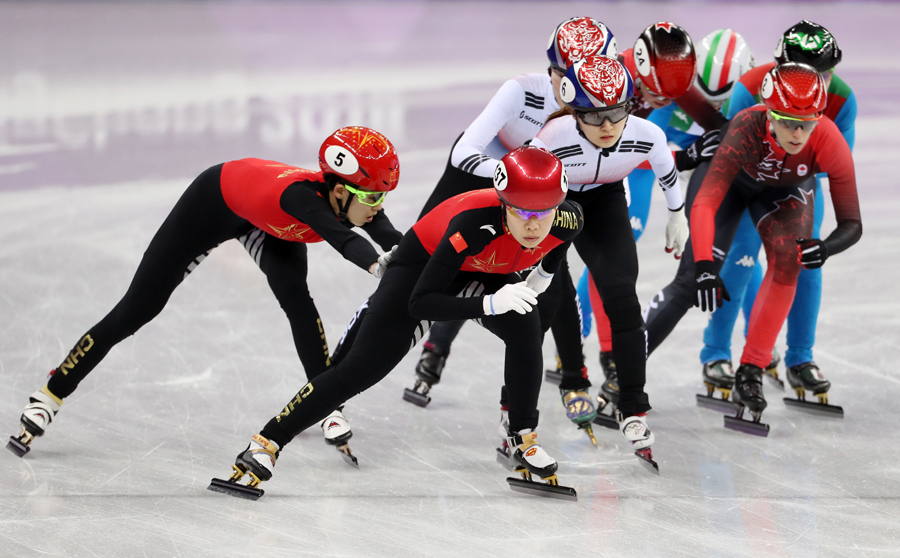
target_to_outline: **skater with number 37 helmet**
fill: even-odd
[[[547,306],[537,298],[548,286],[568,247],[584,225],[579,206],[566,200],[567,182],[562,162],[548,151],[534,147],[521,147],[503,157],[494,172],[494,189],[477,190],[452,197],[421,218],[404,236],[377,290],[356,315],[335,354],[334,366],[308,383],[253,437],[248,448],[237,455],[231,480],[213,479],[209,489],[255,500],[264,493],[256,485],[271,478],[278,454],[296,435],[313,425],[346,400],[378,383],[394,368],[421,337],[432,320],[473,319],[503,340],[506,346],[504,375],[509,396],[507,443],[511,450],[510,460],[525,479],[510,481],[513,488],[574,498],[574,489],[558,486],[556,461],[537,444],[538,398],[541,382],[541,342]],[[249,485],[237,484],[248,473],[251,478]],[[534,269],[523,278],[518,273],[534,265]],[[541,477],[546,483],[531,482],[532,474]]]
[[[270,287],[290,321],[295,347],[308,378],[313,378],[329,367],[328,348],[321,334],[322,323],[305,281],[309,267],[306,244],[325,241],[341,252],[345,259],[380,278],[390,257],[390,249],[402,238],[381,210],[386,194],[398,186],[399,162],[392,144],[382,134],[364,127],[345,127],[334,132],[323,143],[319,152],[320,171],[308,170],[270,160],[242,159],[214,166],[199,175],[180,198],[151,241],[125,295],[112,311],[80,338],[63,362],[51,371],[47,384],[33,394],[21,417],[21,434],[11,438],[7,447],[21,457],[29,451],[34,437],[43,435],[66,399],[114,346],[137,331],[162,311],[172,293],[218,244],[234,238],[241,242],[266,276]],[[351,431],[339,409],[332,410],[336,428],[324,429],[326,441],[344,447]],[[360,227],[388,253],[380,256],[366,239],[354,232],[352,227]]]

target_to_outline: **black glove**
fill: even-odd
[[[798,259],[800,264],[807,269],[816,269],[822,267],[828,256],[828,252],[827,247],[824,241],[819,239],[809,239],[797,238]]]
[[[675,153],[675,157],[676,167],[678,171],[692,170],[700,164],[711,160],[720,143],[718,130],[713,130],[705,133],[686,149]]]
[[[702,260],[695,263],[696,270],[695,274],[697,297],[695,304],[703,311],[713,312],[723,305],[723,299],[727,301],[731,300],[722,280],[716,273],[715,269],[715,265],[713,261]]]

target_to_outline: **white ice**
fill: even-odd
[[[833,382],[831,402],[845,407],[844,420],[818,418],[788,409],[768,385],[770,437],[763,439],[723,429],[721,415],[695,406],[694,395],[702,389],[698,357],[705,317],[693,310],[647,364],[659,478],[642,470],[618,433],[597,427],[598,450],[566,420],[554,385],[544,385],[540,439],[560,464],[560,481],[578,489],[577,503],[511,493],[494,455],[503,345],[474,324],[465,326],[428,409],[401,401],[402,388],[411,386],[418,348],[388,378],[346,405],[360,470],[348,468],[314,427],[284,449],[264,498],[254,503],[206,491],[210,478],[227,475],[235,455],[306,381],[290,340],[288,324],[258,269],[237,242],[221,246],[178,288],[162,315],[117,347],[68,400],[51,428],[24,459],[0,453],[0,557],[280,556],[900,556],[897,373],[900,300],[896,293],[900,201],[895,176],[900,116],[895,34],[900,8],[892,3],[423,3],[100,3],[0,3],[0,386],[0,424],[15,435],[22,406],[79,337],[121,298],[152,234],[193,177],[211,164],[254,155],[312,167],[320,139],[343,124],[377,127],[396,143],[401,159],[403,180],[385,207],[399,229],[410,226],[445,165],[451,143],[504,80],[520,72],[544,71],[546,37],[558,22],[573,15],[593,15],[610,25],[623,48],[651,21],[673,19],[698,39],[718,27],[733,26],[748,39],[760,64],[768,61],[779,33],[803,17],[833,30],[846,54],[837,72],[854,88],[860,105],[855,156],[865,229],[861,243],[827,263],[815,359]],[[377,283],[325,245],[311,247],[310,285],[333,346],[350,316]],[[647,231],[640,243],[639,296],[644,303],[673,277],[677,263],[663,252],[662,196],[656,194]],[[598,343],[593,335],[585,346],[592,378],[599,381]],[[554,360],[549,339],[543,351],[548,367]],[[830,208],[823,231],[835,226]],[[743,340],[735,334],[735,358]]]

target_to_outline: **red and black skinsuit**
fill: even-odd
[[[719,272],[744,210],[749,209],[766,251],[768,268],[751,315],[748,336],[741,362],[764,368],[769,363],[776,338],[790,310],[800,269],[796,239],[812,237],[816,173],[827,172],[838,226],[825,241],[829,256],[850,248],[861,237],[862,227],[851,151],[836,125],[828,118],[821,119],[799,154],[789,155],[779,145],[771,132],[765,106],[756,106],[739,112],[731,122],[711,163],[698,168],[691,179],[687,199],[691,229],[691,241],[674,280],[648,306],[646,315],[649,349],[651,353],[672,330],[696,298],[694,261],[714,261]]]
[[[538,421],[537,403],[542,379],[541,340],[550,318],[541,309],[556,307],[541,296],[536,309],[523,315],[511,311],[500,315],[484,315],[483,298],[510,283],[522,281],[519,272],[541,262],[546,272],[555,272],[571,243],[583,226],[581,207],[571,202],[563,202],[550,233],[535,249],[522,248],[505,226],[505,209],[493,188],[460,194],[442,203],[415,224],[403,238],[376,291],[361,309],[335,353],[333,368],[311,380],[261,432],[263,436],[283,446],[303,430],[317,423],[345,401],[379,382],[394,368],[421,337],[431,321],[442,320],[475,319],[505,342],[505,382],[508,392],[510,431],[536,428]]]
[[[67,397],[116,344],[131,335],[161,312],[173,291],[216,246],[229,239],[239,239],[267,277],[269,285],[289,319],[296,349],[307,376],[312,378],[330,366],[329,353],[318,312],[306,284],[308,267],[306,243],[327,241],[348,260],[367,271],[379,256],[368,240],[349,229],[352,225],[339,222],[329,202],[326,179],[323,174],[271,161],[256,159],[242,159],[214,166],[197,177],[184,193],[150,242],[126,294],[114,308],[82,337],[49,380],[48,389],[59,398]],[[403,237],[380,210],[372,221],[362,227],[384,250],[388,250]]]

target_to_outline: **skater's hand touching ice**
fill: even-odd
[[[539,295],[546,291],[552,281],[554,274],[545,272],[540,262],[529,274],[525,281],[525,285]]]
[[[537,304],[537,293],[526,285],[525,281],[517,283],[505,285],[494,294],[483,297],[483,308],[485,315],[496,315],[503,314],[512,310],[520,314],[524,314],[531,311],[533,307]]]
[[[700,307],[703,312],[712,312],[723,305],[723,299],[727,301],[731,300],[723,281],[716,273],[714,261],[702,260],[696,263],[696,275],[695,273],[697,298],[694,305]]]

